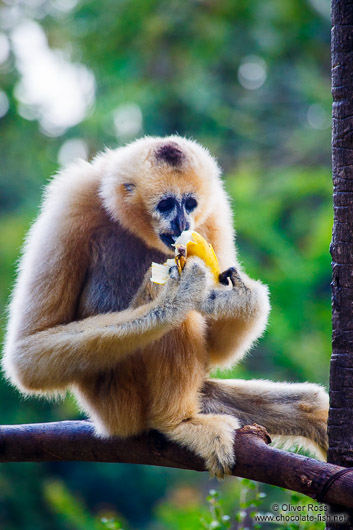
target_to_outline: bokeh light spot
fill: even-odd
[[[25,20],[12,31],[11,38],[16,59],[16,65],[22,77],[15,87],[15,95],[19,102],[19,111],[26,119],[38,119],[43,133],[49,136],[58,136],[62,134],[69,128],[81,122],[86,116],[94,102],[95,88],[95,80],[92,72],[83,65],[71,63],[62,51],[50,49],[44,32],[40,25],[33,21]]]
[[[117,137],[122,140],[126,140],[131,139],[135,137],[142,131],[143,119],[142,111],[138,105],[134,103],[126,103],[118,106],[115,110],[113,116],[114,124]]]
[[[266,64],[264,60],[259,57],[255,56],[248,56],[243,59],[240,66],[238,70],[238,78],[241,85],[245,88],[249,90],[254,90],[259,88],[263,85],[266,80],[267,75],[266,68]]]
[[[82,159],[87,160],[89,153],[88,145],[84,140],[80,138],[75,139],[71,139],[64,142],[59,151],[58,156],[58,161],[61,166],[65,166],[74,161],[78,159]]]
[[[6,115],[9,109],[9,101],[7,96],[5,92],[1,90],[0,91],[0,118],[1,118]]]
[[[10,51],[10,45],[9,41],[7,37],[4,33],[0,33],[0,64],[2,64],[6,62],[9,57]]]
[[[307,113],[307,120],[310,126],[315,129],[321,130],[326,129],[330,127],[331,121],[329,113],[325,110],[323,106],[319,104],[313,104],[309,106]]]

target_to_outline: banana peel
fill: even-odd
[[[176,265],[175,259],[168,259],[164,264],[160,264],[158,263],[152,262],[152,271],[151,280],[152,282],[160,285],[164,285],[167,281],[169,278],[169,271],[171,267]]]
[[[194,231],[184,231],[175,242],[175,259],[169,259],[163,264],[152,263],[152,274],[151,281],[158,284],[162,285],[166,283],[169,277],[169,268],[176,265],[180,274],[184,267],[189,256],[196,256],[202,259],[209,268],[211,270],[215,283],[219,282],[220,267],[217,257],[211,244],[210,244],[198,233]]]

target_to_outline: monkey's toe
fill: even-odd
[[[233,447],[230,451],[223,451],[225,450],[218,451],[209,456],[206,463],[208,469],[210,473],[210,478],[216,478],[219,480],[223,480],[227,475],[231,475],[233,469],[235,465],[235,459],[233,451]]]
[[[211,450],[206,459],[206,464],[210,474],[220,480],[224,478],[227,475],[231,475],[233,469],[235,465],[234,442],[235,430],[240,427],[238,419],[228,415],[221,415],[214,417],[218,424],[218,432],[214,431],[215,434],[212,440]]]

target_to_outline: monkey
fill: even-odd
[[[151,429],[157,429],[168,439],[190,449],[203,458],[210,473],[219,478],[231,473],[235,463],[233,444],[237,428],[254,421],[264,426],[275,439],[304,441],[323,459],[327,448],[326,426],[328,399],[324,389],[318,384],[208,379],[215,367],[229,367],[239,362],[265,330],[270,309],[268,287],[248,277],[238,262],[230,200],[224,188],[218,163],[207,150],[195,141],[175,135],[167,137],[143,137],[125,146],[104,151],[90,162],[80,160],[61,170],[46,187],[41,210],[26,239],[11,303],[2,364],[5,375],[22,393],[49,396],[73,392],[79,405],[92,421],[98,436],[130,437]],[[185,230],[195,230],[211,243],[218,257],[222,271],[219,284],[215,284],[205,263],[197,257],[188,258],[182,274],[171,266],[166,286],[151,283],[151,262],[163,263],[174,254],[174,241]]]

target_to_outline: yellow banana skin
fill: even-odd
[[[184,231],[175,243],[175,262],[178,268],[180,274],[186,263],[187,257],[196,256],[203,260],[210,270],[211,270],[215,283],[219,283],[220,266],[217,257],[211,244],[208,243],[199,233],[192,231]],[[173,265],[174,260],[170,259],[163,265],[160,264],[152,263],[152,273],[151,282],[162,285],[166,283],[169,277],[169,268]]]
[[[200,234],[196,232],[191,232],[192,240],[189,240],[186,244],[186,257],[195,256],[201,258],[210,269],[214,277],[215,282],[219,283],[220,266],[217,257],[211,244],[208,243]],[[178,250],[178,239],[175,244],[176,249]]]

